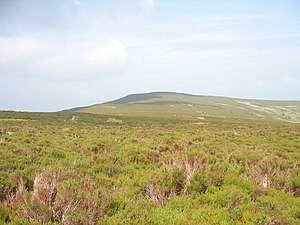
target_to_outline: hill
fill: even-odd
[[[283,122],[277,119],[295,122],[299,113],[299,102],[246,100],[207,96],[198,96],[174,93],[149,93],[130,95],[118,100],[88,107],[78,108],[70,112],[45,113],[0,111],[0,224],[246,224],[300,224],[300,166],[300,124]],[[283,113],[288,114],[291,118],[284,118]]]
[[[116,100],[90,106],[71,109],[71,111],[76,111],[86,113],[121,116],[129,116],[134,113],[135,116],[152,117],[173,118],[195,120],[195,118],[202,119],[213,117],[216,118],[227,118],[238,117],[238,118],[278,120],[296,123],[300,122],[300,101],[285,101],[263,100],[240,99],[234,98],[210,96],[197,95],[169,92],[150,92],[152,93],[132,94]]]

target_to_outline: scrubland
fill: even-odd
[[[241,117],[226,118],[205,116],[205,120],[176,117],[172,118],[160,117],[124,115],[95,115],[84,113],[67,112],[61,113],[32,113],[0,112],[0,220],[2,224],[230,224],[300,224],[300,124]]]

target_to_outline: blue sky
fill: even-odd
[[[281,99],[300,100],[300,0],[254,0],[250,1],[236,0],[180,0],[55,0],[0,0],[0,110],[53,111],[72,107],[104,102],[118,98],[131,93],[157,91],[172,91],[196,94],[261,99]]]

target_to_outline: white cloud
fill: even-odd
[[[75,43],[70,43],[67,45],[62,41],[55,39],[38,39],[31,37],[18,37],[14,38],[0,38],[0,66],[11,65],[11,71],[15,71],[13,65],[19,63],[19,67],[25,74],[58,79],[65,79],[82,78],[87,79],[105,74],[116,74],[122,72],[127,68],[128,58],[128,51],[126,46],[118,40],[113,39],[109,39],[105,45],[101,47],[98,46],[94,43],[86,46]],[[16,72],[11,72],[11,74],[16,74]]]
[[[28,37],[16,37],[12,38],[0,38],[0,64],[7,63],[17,62],[25,60],[35,55],[40,51],[41,47],[41,45],[38,40]]]
[[[87,52],[84,58],[88,62],[94,63],[108,67],[114,66],[116,64],[123,64],[127,62],[128,58],[128,52],[126,47],[120,42],[114,39],[109,39],[106,46],[92,49]]]
[[[98,76],[119,73],[125,70],[127,65],[128,59],[128,51],[125,45],[118,41],[114,39],[109,39],[104,47],[97,47],[86,49],[58,49],[56,53],[48,57],[45,57],[38,61],[33,65],[35,70],[47,75],[48,77],[52,77],[62,79],[71,79],[82,78],[86,79]]]
[[[153,8],[155,3],[154,0],[141,0],[142,6],[147,9],[152,9]]]

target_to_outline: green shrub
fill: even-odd
[[[292,187],[294,195],[298,197],[300,196],[300,176],[294,175],[292,178]]]
[[[189,193],[197,193],[201,194],[205,192],[206,191],[208,186],[207,185],[206,177],[205,176],[202,172],[198,172],[191,180],[189,185],[188,185],[187,189]]]

